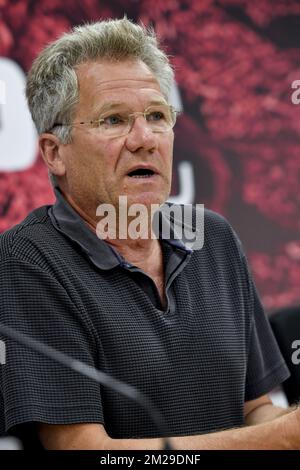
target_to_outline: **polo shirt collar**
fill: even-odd
[[[55,188],[56,203],[49,209],[49,215],[54,226],[59,231],[78,244],[95,265],[104,270],[112,269],[122,263],[123,259],[119,253],[103,240],[99,239],[95,233],[91,230],[83,219],[71,206],[64,197],[59,188]]]
[[[91,230],[83,219],[71,206],[64,197],[60,189],[56,187],[54,190],[56,198],[56,202],[49,210],[49,216],[55,228],[80,246],[85,253],[97,267],[106,270],[111,269],[119,265],[127,264],[125,260],[117,250],[100,238]],[[170,238],[163,240],[174,247],[175,251],[182,251],[190,254],[194,251],[187,246],[185,238],[179,239],[176,233],[176,219],[170,222],[162,210],[162,217],[165,224],[169,224],[170,228]]]

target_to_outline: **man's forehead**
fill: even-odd
[[[129,88],[138,89],[151,89],[155,90],[160,91],[160,87],[157,81],[154,77],[148,79],[136,78],[127,78],[125,77],[121,79],[104,80],[100,78],[95,85],[95,89],[99,91],[113,90]]]
[[[80,85],[87,86],[90,84],[95,87],[105,90],[106,89],[128,87],[152,87],[159,88],[159,84],[156,78],[145,63],[139,60],[131,60],[118,61],[100,60],[96,62],[89,62],[81,64],[77,67],[76,71]]]
[[[160,98],[163,99],[163,95],[161,91],[160,86],[156,78],[149,69],[142,61],[134,61],[114,62],[104,61],[82,64],[77,71],[79,82],[79,94],[81,103],[93,110],[107,101],[124,99],[126,102],[134,100],[143,100],[147,101]]]

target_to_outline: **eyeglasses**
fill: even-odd
[[[130,113],[125,111],[118,112],[120,111],[101,116],[96,120],[76,122],[71,124],[57,123],[53,125],[52,129],[57,126],[64,126],[71,127],[81,125],[93,126],[99,133],[105,137],[119,137],[129,134],[137,117],[143,116],[149,128],[155,133],[162,133],[170,131],[174,126],[176,122],[176,118],[179,113],[173,106],[165,104],[157,105],[146,108],[144,112],[138,112]]]

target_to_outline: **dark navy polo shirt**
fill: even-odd
[[[45,206],[31,212],[23,222],[0,236],[0,321],[44,342],[65,353],[138,388],[153,401],[166,420],[170,436],[202,434],[244,425],[243,409],[245,401],[255,399],[268,392],[288,377],[288,372],[274,339],[259,299],[239,240],[226,219],[211,211],[205,211],[203,249],[193,251],[179,240],[161,240],[163,248],[167,305],[163,310],[154,282],[140,269],[129,263],[105,242],[97,237],[57,190],[57,202],[53,207]],[[116,393],[1,336],[6,345],[6,365],[0,365],[0,433],[11,432],[20,424],[42,422],[51,424],[102,423],[111,438],[136,438],[157,437],[157,430],[143,409]],[[34,425],[27,427],[34,433]]]

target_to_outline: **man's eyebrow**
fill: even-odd
[[[151,100],[147,106],[148,107],[154,105],[168,105],[167,101],[162,98],[163,99],[159,99]]]
[[[120,102],[111,102],[97,108],[96,111],[96,112],[100,113],[104,113],[104,112],[112,110],[116,108],[124,107],[124,103]]]
[[[128,108],[127,104],[123,102],[112,102],[105,104],[95,110],[95,113],[101,114],[111,110],[113,110],[117,108]],[[154,99],[147,103],[146,107],[144,108],[148,108],[149,106],[162,105],[166,105],[168,104],[163,98],[161,99]]]

